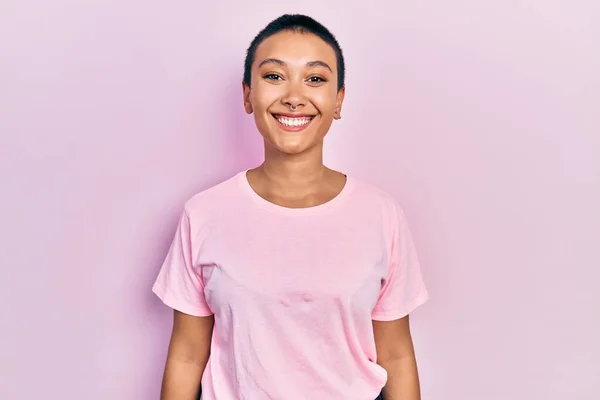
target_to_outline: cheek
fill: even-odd
[[[250,95],[250,100],[256,110],[264,111],[270,107],[277,101],[277,99],[281,97],[281,88],[277,86],[273,85],[261,85],[259,82],[254,88]]]
[[[336,93],[328,90],[329,91],[324,91],[317,93],[315,93],[313,97],[313,101],[315,105],[319,110],[323,114],[332,114],[335,107],[337,98],[336,97]]]

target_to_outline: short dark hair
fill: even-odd
[[[258,34],[251,43],[247,51],[244,66],[244,82],[249,88],[251,81],[251,69],[256,56],[256,51],[259,45],[265,40],[271,36],[283,31],[291,31],[301,33],[310,33],[315,35],[331,46],[335,53],[337,62],[338,82],[338,90],[344,88],[345,82],[345,64],[343,54],[340,45],[332,33],[324,26],[312,18],[301,14],[285,14],[272,21],[262,30]]]

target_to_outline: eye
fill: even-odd
[[[323,78],[319,76],[313,76],[307,79],[311,83],[321,83],[326,82],[326,79]]]
[[[282,77],[279,75],[274,73],[270,73],[263,76],[264,79],[277,81],[278,80],[282,80]]]

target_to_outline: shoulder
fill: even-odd
[[[386,190],[362,179],[352,178],[353,182],[353,196],[363,204],[378,210],[379,211],[394,219],[398,218],[402,213],[401,207],[398,201]]]
[[[184,212],[190,220],[196,220],[211,215],[217,215],[227,208],[234,207],[239,198],[239,182],[240,172],[214,185],[191,196],[184,204]]]

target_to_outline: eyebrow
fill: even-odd
[[[262,60],[258,66],[258,68],[270,63],[277,64],[281,66],[285,66],[287,65],[284,61],[274,58],[267,58],[263,60]],[[332,69],[326,62],[317,60],[318,61],[310,61],[306,63],[307,66],[312,67],[322,67],[326,68],[333,73]]]

